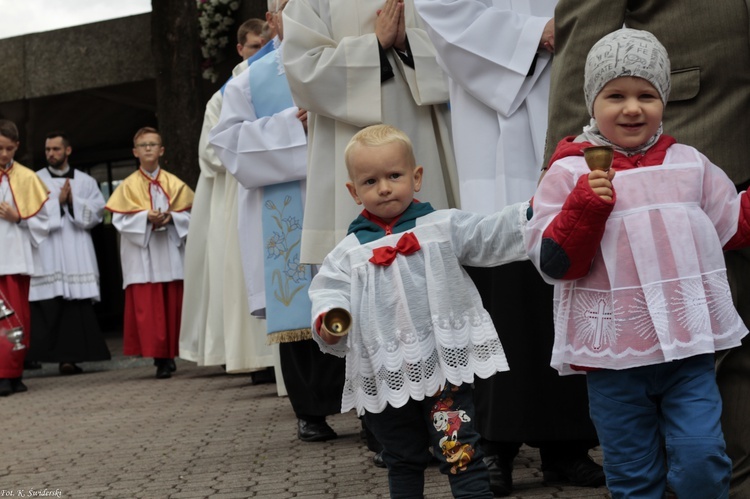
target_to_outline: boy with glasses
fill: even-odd
[[[169,378],[175,369],[174,360],[178,350],[183,288],[184,245],[190,220],[190,212],[194,194],[191,188],[174,175],[162,170],[158,159],[165,153],[160,134],[155,128],[145,127],[135,133],[133,155],[140,160],[140,168],[124,180],[113,193],[105,208],[113,213],[112,223],[120,233],[120,250],[123,280],[125,290],[124,337],[123,351],[125,355],[140,355],[153,358],[157,368],[156,377],[160,379]]]

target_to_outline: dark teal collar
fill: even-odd
[[[361,244],[372,242],[389,234],[405,232],[415,227],[417,218],[427,215],[436,210],[428,203],[424,203],[414,200],[406,210],[396,219],[388,225],[379,218],[365,210],[351,223],[348,230],[348,234],[354,233]]]

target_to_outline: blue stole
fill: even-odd
[[[292,181],[263,187],[262,227],[265,251],[264,266],[267,330],[270,342],[286,342],[309,338],[311,303],[308,294],[311,275],[310,267],[299,262],[303,212],[302,195],[299,181]],[[248,73],[251,99],[258,118],[267,117],[294,106],[288,82],[284,73],[279,74],[279,63],[275,51],[253,63]]]
[[[274,41],[272,40],[265,44],[262,48],[247,60],[248,67],[256,61],[269,53],[274,51]],[[224,94],[227,84],[232,80],[233,76],[232,74],[228,79],[222,86],[220,90],[222,96]]]

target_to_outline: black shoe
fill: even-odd
[[[169,364],[168,359],[159,359],[155,362],[157,366],[156,375],[156,379],[166,379],[171,378],[171,374],[172,372]]]
[[[12,389],[14,393],[20,393],[28,391],[28,387],[22,382],[22,378],[18,377],[20,378],[16,378],[10,379],[11,390]]]
[[[82,373],[83,369],[74,363],[70,362],[61,362],[59,365],[59,371],[61,375],[73,375]]]
[[[545,485],[560,483],[568,483],[572,485],[583,487],[599,487],[605,485],[606,481],[602,467],[591,459],[589,455],[569,460],[560,460],[553,463],[542,463],[543,481]]]
[[[169,359],[168,362],[168,366],[170,370],[170,372],[175,372],[177,369],[174,359]]]
[[[0,396],[4,397],[12,394],[13,390],[10,379],[4,378],[6,379],[0,379]]]
[[[42,364],[40,362],[31,360],[24,360],[23,367],[24,370],[37,370],[42,368]]]
[[[490,488],[495,497],[504,497],[510,495],[513,489],[512,474],[513,465],[512,461],[508,462],[504,462],[498,455],[484,457],[484,461],[488,468],[490,479]]]
[[[377,467],[381,468],[385,468],[387,467],[383,460],[382,451],[379,452],[373,455],[372,460],[373,464]]]
[[[331,440],[336,438],[338,436],[335,432],[325,421],[319,422],[310,421],[302,419],[298,419],[298,438],[305,442],[315,442]]]

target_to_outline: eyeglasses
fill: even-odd
[[[135,145],[137,148],[146,149],[160,147],[161,145],[162,144],[154,143],[140,143]]]

